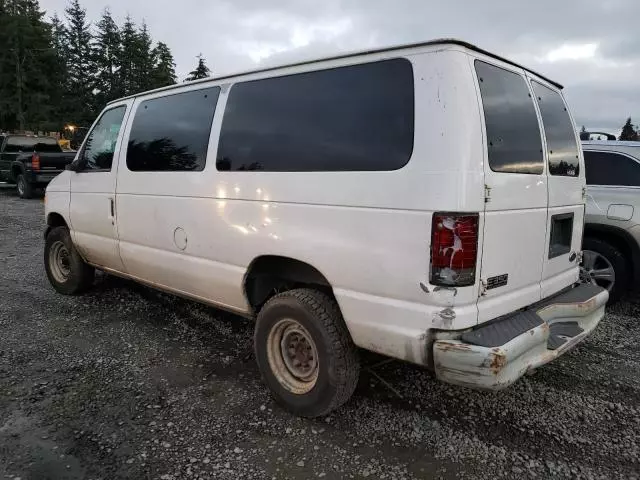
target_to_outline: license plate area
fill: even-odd
[[[562,255],[567,254],[571,251],[571,244],[573,233],[574,214],[572,213],[566,213],[554,215],[551,218],[551,229],[549,247],[549,259],[551,259]]]

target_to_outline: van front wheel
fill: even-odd
[[[44,260],[46,273],[50,283],[58,293],[69,295],[74,295],[84,292],[93,284],[95,272],[93,268],[85,263],[73,245],[68,228],[61,226],[51,230],[47,236],[45,244]]]
[[[292,413],[306,417],[324,416],[345,403],[352,395],[358,382],[360,366],[356,348],[351,339],[337,304],[330,296],[312,289],[296,289],[276,295],[265,304],[258,315],[254,338],[254,348],[259,369],[275,400]]]

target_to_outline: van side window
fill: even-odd
[[[611,152],[593,151],[584,151],[586,182],[589,185],[624,186],[640,186],[640,162],[621,154]]]
[[[126,110],[126,106],[120,106],[109,110],[105,111],[89,134],[83,148],[80,160],[82,171],[107,171],[111,170],[116,144]]]
[[[544,169],[542,150],[542,143],[536,111],[525,79],[520,75],[486,63],[476,59],[475,68],[479,83],[485,119],[489,165],[492,171],[498,172],[532,174],[542,174]]]
[[[407,59],[392,59],[382,61],[240,83],[232,87],[226,104],[217,157],[217,170],[246,171],[250,170],[303,172],[318,171],[386,171],[399,169],[407,164],[412,154],[414,135],[414,86],[412,65]]]
[[[132,171],[201,171],[205,168],[207,152],[213,118],[220,90],[219,86],[169,95],[144,101],[138,107],[133,121],[127,149],[127,168]]]
[[[549,171],[550,175],[567,176],[579,176],[579,155],[574,127],[563,99],[559,93],[543,85],[536,81],[532,81],[533,88],[537,99],[540,110],[547,143]]]

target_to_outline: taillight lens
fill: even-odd
[[[475,284],[475,275],[477,260],[479,214],[434,213],[432,225],[431,254],[431,266],[430,283],[443,286],[466,286]]]
[[[41,170],[40,169],[40,158],[38,154],[36,153],[35,152],[32,156],[31,162],[32,170],[37,171]]]

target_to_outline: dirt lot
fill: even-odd
[[[252,324],[248,321],[110,277],[99,277],[95,287],[87,296],[72,298],[55,294],[45,278],[42,259],[43,201],[18,199],[10,190],[0,188],[0,478],[26,479],[127,478],[139,479],[340,478],[640,478],[640,304],[631,300],[611,309],[593,337],[577,349],[501,394],[479,393],[437,383],[428,372],[397,362],[375,365],[380,359],[370,358],[354,397],[345,407],[329,417],[312,421],[296,418],[277,408],[264,388],[251,355]]]

